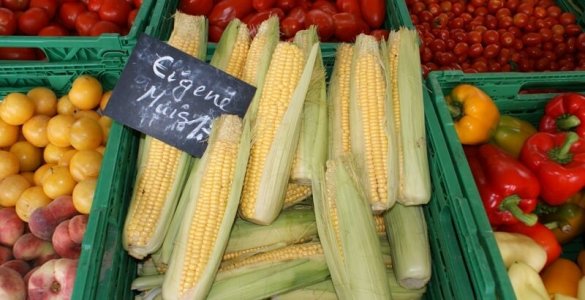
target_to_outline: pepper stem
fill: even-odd
[[[577,116],[568,114],[560,117],[556,120],[556,124],[557,128],[561,131],[568,131],[580,125],[581,121]]]
[[[519,206],[519,204],[522,199],[517,195],[512,195],[503,199],[499,206],[500,211],[507,211],[511,213],[516,219],[528,226],[532,226],[537,223],[538,218],[535,214],[525,213]]]
[[[549,153],[549,158],[561,164],[565,164],[570,162],[572,158],[572,154],[570,151],[570,149],[574,143],[575,143],[579,140],[579,136],[574,132],[570,131],[566,133],[566,137],[564,142],[561,147],[552,149]]]
[[[452,102],[446,105],[452,117],[455,121],[457,121],[462,118],[463,114],[462,109],[462,105],[458,102]]]

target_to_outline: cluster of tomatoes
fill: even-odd
[[[465,72],[532,71],[562,71],[585,69],[585,34],[576,22],[575,14],[562,11],[552,0],[406,0],[413,23],[416,27],[422,40],[421,59],[424,74],[434,70],[460,69]]]
[[[73,35],[86,36],[96,36],[106,33],[115,33],[124,34],[128,32],[134,21],[142,0],[0,0],[0,35],[59,36]]]
[[[209,41],[217,42],[229,22],[235,18],[242,20],[250,29],[252,36],[261,23],[272,15],[277,15],[280,21],[281,38],[286,39],[294,37],[297,31],[307,28],[312,25],[316,25],[319,37],[324,42],[332,41],[349,42],[354,41],[356,36],[361,33],[368,33],[377,37],[387,37],[388,31],[381,28],[385,20],[386,8],[385,0],[277,0],[181,0],[179,9],[185,13],[193,15],[206,15],[209,20]]]

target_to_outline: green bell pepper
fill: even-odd
[[[533,125],[526,121],[509,115],[502,115],[495,133],[492,137],[490,142],[516,158],[518,158],[523,145],[526,139],[538,131],[536,129]]]

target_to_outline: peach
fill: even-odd
[[[78,214],[78,213],[73,204],[71,196],[62,196],[57,198],[47,205],[47,206],[35,209],[32,213],[29,220],[29,226],[32,233],[36,236],[44,240],[51,241],[53,233],[58,224],[63,221],[69,219]]]
[[[40,264],[39,266],[37,266],[28,271],[23,277],[25,283],[25,287],[26,285],[28,288],[28,284],[30,276],[38,269],[40,268]]]
[[[6,247],[0,246],[0,264],[2,264],[12,259],[13,257],[13,253],[11,249]]]
[[[0,244],[7,246],[12,246],[16,241],[24,232],[26,227],[24,222],[17,216],[14,206],[9,208],[4,208],[0,209],[0,228],[3,230],[0,230]]]
[[[75,242],[76,243],[81,244],[83,240],[83,237],[85,233],[87,226],[88,219],[88,215],[77,215],[70,219],[69,225],[68,227],[69,233],[71,240]]]
[[[31,275],[28,282],[28,299],[33,300],[43,300],[52,299],[67,300],[71,299],[77,270],[77,260],[64,258],[49,260],[35,271]]]
[[[51,242],[42,240],[35,236],[31,233],[27,233],[20,237],[14,245],[13,250],[15,258],[27,261],[34,260],[40,258],[49,256],[55,254],[55,251],[51,243]]]
[[[58,225],[54,232],[52,239],[53,246],[57,254],[64,258],[76,259],[80,257],[81,251],[81,246],[79,243],[75,243],[71,238],[69,232],[69,226],[70,220],[65,220]]]
[[[5,264],[0,265],[0,267],[7,267],[12,269],[18,272],[21,276],[25,276],[30,270],[31,269],[30,265],[26,262],[22,260],[15,259],[4,263]]]
[[[7,300],[26,300],[26,287],[22,276],[16,271],[10,268],[4,267],[0,267],[0,299]]]

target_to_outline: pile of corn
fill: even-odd
[[[255,36],[251,37],[246,25],[235,19],[228,25],[210,62],[214,66],[255,86],[257,90],[245,118],[225,114],[214,121],[207,148],[200,160],[150,137],[144,137],[140,146],[137,181],[123,231],[123,244],[129,254],[141,260],[132,287],[140,299],[420,299],[431,276],[430,248],[422,208],[430,199],[430,182],[426,149],[419,53],[416,32],[402,29],[392,32],[388,41],[378,41],[369,35],[360,35],[354,44],[339,44],[328,84],[315,27],[300,32],[289,42],[279,42],[278,18],[272,17],[260,25]],[[205,18],[190,16],[177,12],[169,44],[199,59],[206,58],[207,22]]]

